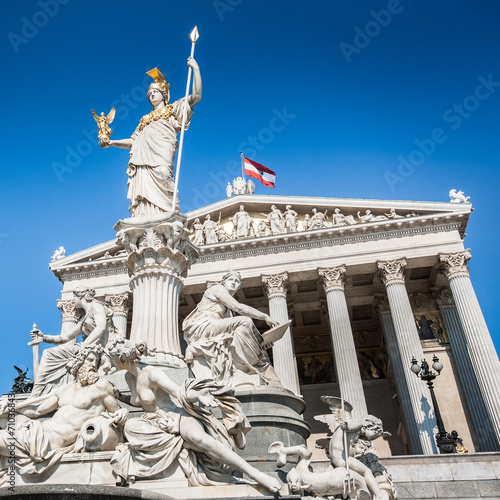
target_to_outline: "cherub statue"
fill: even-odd
[[[113,121],[115,117],[115,109],[113,106],[107,116],[105,116],[104,112],[101,112],[100,116],[97,116],[94,109],[90,110],[97,124],[98,130],[98,138],[100,142],[104,138],[109,139],[110,134],[112,133],[112,129],[109,126]]]
[[[346,467],[333,467],[330,465],[324,472],[313,472],[310,465],[310,460],[313,452],[303,445],[289,447],[285,447],[282,442],[276,441],[269,446],[268,453],[278,453],[277,466],[282,468],[287,462],[287,457],[297,455],[300,459],[296,466],[289,471],[286,477],[290,489],[292,494],[296,494],[303,490],[315,497],[325,497],[330,498],[335,496],[344,494],[344,482],[347,472]],[[372,497],[368,491],[364,479],[360,474],[353,472],[353,483],[350,495],[357,500],[372,500]]]
[[[469,202],[470,196],[464,196],[464,192],[460,190],[458,193],[455,189],[453,189],[449,191],[450,202],[453,203]]]
[[[373,500],[396,500],[396,494],[388,474],[380,475],[376,478],[373,471],[378,463],[378,458],[371,442],[382,436],[390,436],[390,433],[385,433],[380,419],[371,415],[367,415],[362,422],[351,420],[352,405],[344,400],[344,412],[342,412],[342,399],[330,396],[322,396],[321,400],[328,404],[332,414],[315,416],[316,420],[326,423],[332,433],[330,438],[317,440],[317,446],[325,449],[331,461],[332,466],[346,468],[349,474],[354,475],[354,486],[356,479],[355,473],[362,476],[371,495]],[[359,459],[363,454],[371,460]],[[351,443],[350,449],[347,443]]]

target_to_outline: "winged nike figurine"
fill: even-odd
[[[108,140],[112,130],[109,126],[113,121],[115,117],[115,109],[113,106],[107,116],[102,111],[99,117],[96,113],[94,109],[90,110],[97,124],[98,130],[98,135],[99,141],[104,140],[104,141]]]

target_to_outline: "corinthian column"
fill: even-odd
[[[59,299],[57,302],[57,306],[60,310],[62,314],[62,318],[61,335],[65,334],[71,331],[76,325],[79,319],[79,315],[73,300],[63,300]],[[68,344],[72,344],[76,343],[76,338],[69,341]]]
[[[471,257],[470,250],[449,254],[440,254],[441,269],[447,278],[449,283],[462,329],[464,338],[463,346],[466,350],[492,427],[496,440],[495,449],[499,450],[500,438],[500,365],[496,351],[471,282],[467,262]]]
[[[126,338],[127,328],[127,322],[129,307],[129,295],[128,291],[120,294],[105,295],[105,302],[110,306],[113,311],[113,321],[118,331],[118,335],[122,338]]]
[[[274,368],[283,386],[296,394],[299,394],[298,376],[297,372],[291,328],[289,327],[282,338],[273,344],[273,362]],[[263,275],[262,279],[269,301],[269,314],[271,318],[281,323],[287,322],[289,318],[286,297],[288,286],[288,273],[284,273],[273,275]]]
[[[414,416],[408,389],[406,383],[402,360],[401,359],[396,334],[387,296],[379,297],[376,298],[376,303],[379,311],[381,323],[387,350],[393,373],[393,379],[397,394],[398,402],[400,407],[401,417],[404,425],[409,451],[411,455],[422,454],[422,447],[420,442],[419,433]]]
[[[450,343],[451,348],[458,370],[458,374],[463,387],[468,406],[474,425],[475,430],[480,444],[480,451],[493,451],[499,448],[496,437],[489,418],[469,356],[465,335],[461,323],[450,288],[443,288],[432,293],[438,305]]]
[[[381,279],[386,287],[387,294],[390,307],[401,365],[402,373],[408,392],[401,396],[409,398],[409,406],[407,401],[402,403],[403,408],[411,406],[414,420],[417,428],[422,454],[438,453],[434,437],[437,429],[430,393],[425,383],[417,377],[410,369],[412,357],[420,361],[424,356],[405,285],[404,270],[407,262],[404,258],[392,261],[377,261]]]
[[[344,290],[345,282],[346,266],[340,266],[333,268],[319,268],[318,272],[323,282],[324,289],[326,294],[334,358],[340,390],[342,397],[353,405],[353,416],[357,419],[361,420],[368,414],[356,352]]]
[[[130,340],[137,342],[143,340],[147,342],[149,348],[157,348],[157,355],[151,358],[145,358],[149,363],[162,364],[178,367],[185,365],[181,351],[178,321],[178,313],[179,295],[183,287],[184,279],[191,264],[195,262],[199,252],[189,240],[189,231],[185,226],[186,218],[181,214],[169,214],[162,219],[155,217],[148,219],[138,217],[119,221],[115,226],[117,232],[117,244],[124,247],[129,255],[126,262],[130,278],[130,287],[133,293],[133,310]]]

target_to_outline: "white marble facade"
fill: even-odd
[[[431,358],[436,353],[446,367],[435,385],[447,430],[456,429],[471,452],[499,450],[500,430],[490,423],[497,418],[499,393],[485,389],[498,366],[491,341],[485,349],[490,352],[491,362],[482,372],[477,362],[481,353],[470,348],[476,339],[490,339],[468,273],[450,274],[446,266],[464,251],[464,233],[472,208],[471,203],[417,202],[247,195],[234,196],[186,214],[188,228],[193,228],[190,236],[200,255],[183,280],[179,306],[179,324],[195,308],[210,283],[217,283],[229,269],[239,270],[245,282],[235,296],[238,301],[267,312],[273,317],[293,320],[288,332],[270,352],[273,364],[286,388],[303,396],[309,406],[305,417],[309,422],[320,410],[315,402],[327,391],[332,394],[347,393],[362,416],[368,412],[380,416],[394,436],[379,445],[381,455],[435,452],[432,436],[434,428],[432,407],[417,403],[430,402],[423,382],[409,378],[411,356]],[[64,284],[61,300],[70,300],[74,289],[82,285],[91,287],[116,310],[120,330],[129,337],[132,312],[125,253],[113,240],[53,262],[50,267]],[[214,221],[212,230],[204,231],[202,225],[205,220]],[[325,432],[312,426],[312,440]],[[474,327],[468,318],[477,318],[481,326]],[[262,332],[266,324],[255,324]],[[123,294],[129,294],[127,303]]]

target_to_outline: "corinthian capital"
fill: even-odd
[[[329,268],[319,268],[318,273],[322,280],[325,291],[326,292],[337,289],[344,290],[345,283],[346,279],[346,265],[341,265],[341,266]]]
[[[112,309],[114,314],[121,314],[127,316],[128,314],[128,310],[130,305],[129,300],[129,295],[127,291],[123,293],[119,294],[105,295],[105,301]]]
[[[61,310],[62,316],[62,321],[72,321],[77,322],[80,316],[74,304],[74,300],[63,300],[59,299],[57,302],[57,307]]]
[[[280,274],[270,275],[262,275],[262,281],[264,285],[268,298],[279,295],[286,296],[287,291],[288,287],[288,273],[285,272]]]
[[[465,250],[460,252],[455,253],[443,254],[439,254],[439,258],[441,266],[441,272],[446,276],[448,280],[460,276],[469,276],[469,270],[467,266],[467,261],[471,258],[471,254],[469,250]]]
[[[386,286],[390,285],[394,283],[405,283],[404,269],[407,263],[405,258],[389,261],[378,261],[377,265],[380,272],[380,277],[382,281]]]

